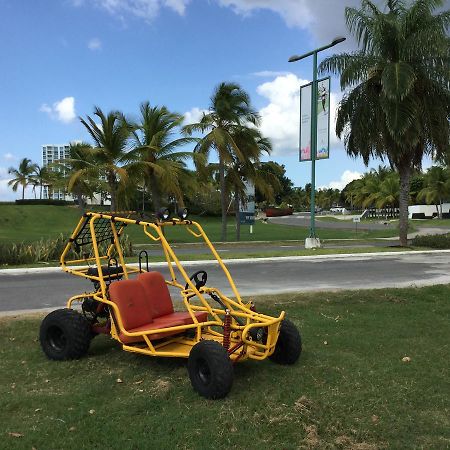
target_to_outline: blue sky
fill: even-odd
[[[16,165],[21,158],[28,157],[41,165],[41,145],[90,139],[77,118],[92,113],[95,104],[104,110],[119,109],[127,114],[136,114],[140,103],[147,99],[154,105],[166,105],[169,109],[186,114],[188,120],[197,120],[201,110],[207,108],[213,88],[221,81],[239,82],[249,93],[262,118],[262,131],[274,141],[274,151],[270,158],[286,165],[288,175],[299,187],[310,181],[310,163],[298,163],[298,86],[312,77],[312,62],[308,60],[292,64],[287,62],[290,55],[302,53],[331,41],[337,35],[348,36],[344,24],[344,5],[358,5],[358,0],[337,1],[325,0],[11,0],[0,0],[0,51],[1,57],[0,84],[0,201],[17,197],[6,187],[8,167]],[[366,170],[361,161],[348,158],[341,143],[332,135],[330,160],[317,162],[317,185],[338,187]],[[338,82],[332,81],[332,109],[340,98]],[[335,51],[345,50],[355,44],[350,40]]]

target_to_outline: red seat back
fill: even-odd
[[[152,314],[149,306],[143,286],[136,280],[124,280],[111,283],[109,290],[109,294],[110,300],[118,306],[121,316],[124,328],[130,330],[152,322],[153,320]]]
[[[153,317],[155,318],[173,313],[174,310],[169,290],[162,274],[154,271],[139,274],[137,279],[144,289],[145,293],[146,299],[151,308]]]

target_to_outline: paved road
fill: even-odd
[[[310,226],[310,217],[308,213],[297,213],[292,215],[279,217],[269,218],[268,221],[279,224],[295,226],[308,227]],[[316,228],[333,229],[355,229],[355,224],[350,220],[345,220],[328,222],[320,220],[321,215],[316,215]],[[358,230],[375,230],[392,229],[396,227],[393,224],[380,220],[379,223],[369,222],[364,222],[358,223]]]
[[[345,257],[340,256],[303,258],[294,257],[288,258],[279,258],[269,261],[248,260],[244,261],[234,260],[227,265],[242,295],[273,294],[285,292],[296,292],[368,288],[417,286],[435,284],[450,283],[450,252],[434,252],[432,253],[414,253],[390,255],[381,254]],[[0,311],[6,311],[60,307],[64,305],[68,297],[90,289],[90,283],[86,280],[57,271],[53,270],[12,275],[6,271],[0,271]],[[225,292],[230,293],[216,264],[211,262],[203,262],[195,264],[185,264],[189,274],[204,267],[209,276],[208,285],[217,287]]]

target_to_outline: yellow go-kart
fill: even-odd
[[[68,300],[66,308],[53,311],[44,318],[40,328],[40,343],[47,357],[54,360],[78,359],[87,354],[92,337],[101,333],[110,335],[122,345],[123,350],[151,356],[188,358],[188,371],[193,388],[202,396],[213,399],[225,397],[231,389],[233,378],[233,363],[249,359],[260,360],[267,358],[281,364],[294,364],[298,359],[302,349],[300,335],[294,324],[286,319],[283,311],[277,318],[257,312],[253,303],[243,302],[229,272],[199,223],[187,220],[187,210],[180,210],[177,218],[169,218],[168,210],[161,210],[154,221],[138,218],[132,213],[107,214],[96,212],[85,213],[74,230],[60,258],[61,267],[66,272],[91,280],[95,286],[92,292],[75,295]],[[216,288],[207,286],[207,273],[203,269],[188,276],[165,236],[169,227],[181,227],[198,239],[202,239],[216,259],[230,285],[234,298],[229,298]],[[159,272],[149,270],[147,252],[141,251],[138,264],[125,264],[121,239],[127,226],[140,227],[150,241],[161,243],[169,273],[168,280]],[[184,307],[174,309],[169,287],[179,289]],[[81,308],[73,309],[78,304]]]

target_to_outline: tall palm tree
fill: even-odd
[[[39,186],[39,198],[42,199],[43,185],[49,183],[51,176],[49,168],[45,166],[40,166],[36,164],[33,172],[30,178],[31,181],[34,185],[33,189],[35,189],[35,187]]]
[[[227,206],[229,199],[229,195],[226,190],[225,177],[227,163],[232,165],[235,159],[244,162],[246,158],[233,138],[238,129],[249,124],[259,125],[259,115],[252,109],[249,96],[238,84],[222,82],[216,88],[211,98],[209,112],[204,114],[198,123],[186,125],[183,129],[189,135],[195,132],[206,133],[193,150],[197,155],[195,159],[197,166],[204,165],[212,148],[217,152],[219,161],[219,179],[221,195],[222,228],[221,235],[222,242],[227,240]]]
[[[449,41],[447,35],[450,19],[450,10],[435,15],[435,10],[443,5],[443,0],[415,0],[409,8],[403,0],[387,0],[387,12],[383,13],[372,1],[362,0],[362,9],[346,8],[347,27],[355,36],[361,48],[358,52],[335,55],[325,59],[320,66],[321,71],[340,75],[341,89],[346,92],[338,110],[336,132],[339,137],[343,136],[347,152],[351,156],[362,157],[366,165],[373,156],[387,161],[400,175],[400,244],[407,246],[408,209],[410,178],[415,168],[420,168],[424,155],[433,153],[438,156],[448,151],[450,132],[449,122],[450,110],[450,100]]]
[[[129,156],[127,153],[127,145],[131,131],[129,126],[126,122],[123,114],[117,111],[111,111],[107,115],[98,107],[94,107],[94,114],[101,121],[98,123],[88,115],[86,120],[80,118],[81,123],[85,126],[95,143],[95,147],[93,150],[93,156],[98,169],[105,176],[108,189],[111,199],[111,211],[116,211],[118,206],[117,202],[119,189],[124,187],[128,181],[127,164],[129,161]]]
[[[176,151],[177,147],[182,146],[193,141],[190,137],[174,138],[184,118],[179,114],[170,112],[166,107],[151,107],[150,102],[143,102],[140,107],[140,117],[137,123],[129,123],[132,128],[132,140],[133,148],[128,155],[142,168],[144,182],[151,194],[154,208],[157,212],[161,205],[161,194],[166,193],[173,193],[182,203],[182,193],[180,187],[180,179],[186,166],[184,161],[192,156],[192,152]]]
[[[439,219],[442,218],[442,203],[450,197],[450,175],[448,169],[438,166],[433,166],[427,170],[425,177],[425,187],[418,193],[417,198],[420,200],[425,200],[429,204],[435,204]]]
[[[22,201],[24,198],[26,185],[27,186],[32,183],[33,179],[32,176],[36,169],[37,165],[27,158],[23,158],[20,162],[17,169],[12,167],[8,169],[8,174],[12,175],[15,177],[8,182],[8,186],[12,186],[12,191],[16,192],[20,184],[22,187]]]
[[[278,186],[278,181],[275,176],[269,177],[267,173],[259,170],[260,166],[260,158],[264,153],[270,154],[272,147],[271,142],[266,138],[255,128],[239,127],[233,134],[234,141],[240,150],[244,159],[240,160],[235,156],[232,164],[227,164],[225,170],[225,178],[226,192],[234,192],[234,203],[236,226],[236,240],[240,241],[240,205],[242,200],[247,201],[246,195],[246,186],[247,182],[251,183],[271,201],[274,197],[274,185]]]

